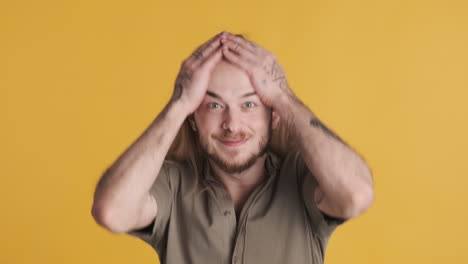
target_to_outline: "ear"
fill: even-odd
[[[194,132],[195,131],[196,133],[197,129],[196,124],[194,117],[194,114],[192,114],[188,116],[188,120],[190,125]]]
[[[278,113],[274,110],[272,110],[272,128],[273,130],[277,128],[280,120],[280,117]]]

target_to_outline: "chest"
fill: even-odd
[[[182,263],[317,263],[312,260],[320,247],[315,240],[307,219],[303,202],[295,187],[272,183],[254,190],[246,195],[232,196],[226,190],[216,189],[207,192],[193,199],[181,201],[177,205],[177,212],[173,212],[168,234],[168,244],[167,258],[173,258]],[[180,256],[180,252],[184,252],[184,256]],[[186,259],[176,259],[182,257]]]
[[[234,211],[236,216],[236,220],[238,221],[243,208],[245,204],[249,199],[249,197],[254,194],[252,194],[253,190],[247,190],[249,191],[239,192],[229,192],[230,198],[232,202],[234,209]]]

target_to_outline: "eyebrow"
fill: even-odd
[[[207,91],[207,95],[208,95],[215,98],[220,99],[222,100],[221,96],[213,92],[209,91]],[[250,92],[245,94],[241,96],[243,98],[251,96],[256,94],[255,90],[254,92]]]

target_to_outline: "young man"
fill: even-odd
[[[363,159],[327,127],[297,98],[289,87],[283,70],[272,53],[240,36],[222,32],[203,44],[182,64],[171,100],[150,126],[119,158],[104,174],[97,187],[92,213],[98,223],[114,233],[126,233],[140,238],[150,244],[158,253],[162,263],[323,263],[325,249],[330,236],[337,226],[367,210],[373,201],[373,186],[371,172]]]

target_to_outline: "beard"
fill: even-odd
[[[214,152],[210,152],[207,141],[205,141],[199,134],[199,141],[202,153],[204,157],[213,162],[222,170],[227,173],[233,174],[234,173],[240,173],[248,169],[254,165],[257,160],[261,157],[267,152],[271,137],[272,131],[272,124],[270,119],[267,135],[260,138],[257,149],[253,152],[251,152],[245,161],[239,163],[231,162],[222,158],[221,156]],[[230,138],[245,138],[243,133],[236,135],[231,135]]]

